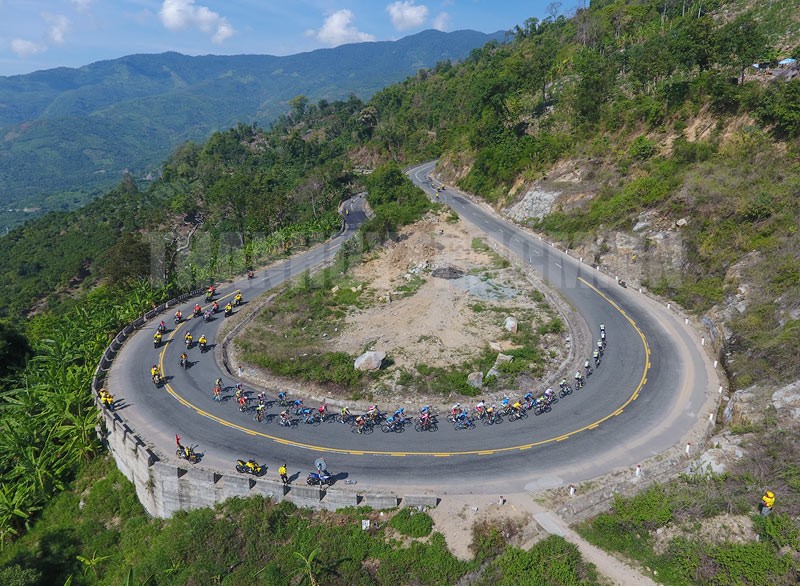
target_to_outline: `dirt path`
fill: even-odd
[[[452,553],[460,559],[466,560],[474,557],[470,547],[472,540],[472,529],[475,524],[491,520],[507,520],[508,533],[504,535],[509,543],[527,549],[549,535],[559,535],[577,546],[585,560],[595,565],[598,572],[612,584],[624,586],[656,586],[656,582],[622,560],[596,547],[582,538],[559,517],[536,502],[530,492],[506,495],[472,495],[444,496],[437,507],[428,511],[435,524],[435,529],[443,534]]]

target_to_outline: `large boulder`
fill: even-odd
[[[518,329],[518,321],[514,316],[510,316],[505,319],[504,328],[511,333],[517,333]]]
[[[468,375],[467,379],[467,383],[471,386],[475,388],[482,388],[483,384],[483,373],[479,371],[473,372]]]
[[[387,356],[386,352],[378,351],[368,351],[359,356],[355,361],[354,366],[356,370],[365,371],[374,371],[380,369],[383,361]]]

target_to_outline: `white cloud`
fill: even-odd
[[[71,24],[70,20],[66,16],[58,14],[43,14],[42,17],[48,24],[47,37],[52,44],[59,45],[64,44],[66,35],[70,28]]]
[[[163,0],[162,6],[159,15],[162,24],[167,28],[174,31],[184,30],[191,27],[195,27],[206,33],[213,32],[212,41],[219,44],[234,34],[234,29],[226,18],[204,6],[195,6],[195,0]]]
[[[424,5],[416,5],[413,0],[398,0],[387,6],[386,9],[390,16],[393,24],[396,30],[401,31],[416,28],[422,26],[426,21],[428,14],[428,8]]]
[[[320,29],[306,31],[306,35],[312,37],[329,46],[336,46],[347,43],[357,42],[374,41],[375,37],[370,34],[358,31],[353,24],[354,15],[349,9],[342,9],[328,15]]]
[[[437,15],[432,24],[433,28],[437,30],[447,32],[451,27],[451,19],[449,14],[445,12],[442,12]]]
[[[11,49],[19,58],[24,58],[41,53],[47,50],[47,46],[29,40],[16,38],[11,41]]]
[[[70,2],[76,9],[80,11],[85,10],[92,4],[94,0],[70,0]]]

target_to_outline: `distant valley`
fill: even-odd
[[[290,109],[289,100],[302,94],[312,103],[347,99],[351,94],[365,100],[384,87],[444,61],[459,61],[490,41],[502,41],[506,33],[486,34],[474,31],[441,32],[430,30],[395,41],[360,43],[283,57],[255,55],[189,57],[178,53],[128,56],[76,68],[60,68],[0,78],[0,230],[4,230],[48,210],[67,210],[84,204],[120,181],[126,171],[140,180],[157,174],[161,163],[179,143],[205,140],[212,132],[242,123],[266,126]]]

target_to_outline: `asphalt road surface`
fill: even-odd
[[[215,362],[213,348],[223,314],[208,323],[196,318],[174,326],[171,313],[163,316],[170,328],[162,348],[154,348],[152,337],[159,320],[155,318],[127,341],[110,372],[109,388],[123,404],[119,413],[164,459],[173,457],[175,433],[204,456],[197,467],[232,472],[237,458],[252,458],[268,466],[270,477],[283,462],[302,478],[320,456],[340,483],[356,480],[359,490],[433,491],[439,494],[514,492],[578,482],[624,466],[632,466],[677,444],[696,421],[708,392],[716,392],[715,375],[684,321],[660,304],[632,290],[620,287],[609,277],[496,216],[491,210],[450,188],[433,189],[430,178],[434,162],[411,169],[407,174],[433,198],[449,205],[463,219],[481,229],[489,240],[499,242],[538,271],[554,290],[583,317],[597,339],[601,322],[605,324],[609,343],[600,367],[588,378],[587,386],[560,400],[550,413],[489,427],[478,421],[474,430],[456,430],[440,416],[438,432],[415,432],[412,425],[403,433],[355,434],[350,426],[332,422],[314,426],[302,424],[289,428],[277,424],[278,404],[270,406],[266,421],[256,422],[252,413],[241,413],[232,395],[237,378]],[[365,218],[361,198],[347,202],[346,231],[325,244],[220,289],[218,298],[221,307],[240,290],[247,304],[267,290],[333,257],[336,251]],[[204,333],[212,347],[203,355],[196,346],[188,350],[190,367],[184,370],[179,365],[185,331],[191,331],[195,340]],[[161,363],[167,383],[157,389],[150,380],[150,366]],[[215,402],[211,391],[217,377],[224,379],[227,401]],[[592,348],[579,348],[580,362],[591,356]],[[407,415],[415,415],[419,405],[405,405]],[[179,309],[189,317],[194,300]],[[268,397],[274,400],[279,389],[266,389]],[[380,409],[392,412],[398,405],[383,404]],[[244,387],[252,396],[265,389]]]

